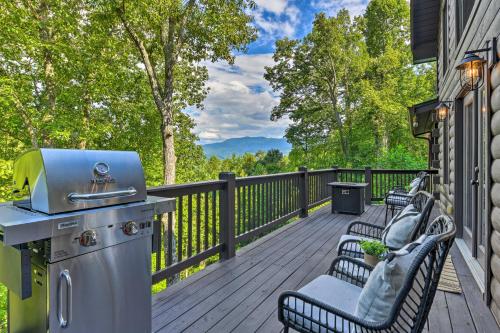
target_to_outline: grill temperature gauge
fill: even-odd
[[[126,235],[131,236],[135,235],[137,234],[139,230],[138,226],[136,222],[130,221],[131,222],[127,222],[123,227],[123,231]]]

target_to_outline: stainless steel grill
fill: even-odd
[[[174,210],[176,200],[147,196],[143,170],[138,155],[134,152],[40,149],[26,152],[14,163],[14,191],[19,199],[13,202],[0,205],[0,282],[9,287],[9,332],[103,332],[138,333],[151,331],[151,247],[154,216]]]

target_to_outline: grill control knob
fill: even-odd
[[[93,230],[87,230],[82,233],[80,237],[80,245],[86,247],[95,246],[97,243],[97,236],[95,231]]]
[[[131,221],[129,222],[128,222],[124,225],[123,230],[124,233],[129,236],[132,236],[137,234],[139,230],[138,226],[136,222]]]

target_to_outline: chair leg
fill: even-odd
[[[390,206],[386,205],[386,210],[385,215],[384,226],[387,225],[387,220],[389,207]]]
[[[288,326],[284,326],[284,328],[283,333],[289,333],[289,327]]]

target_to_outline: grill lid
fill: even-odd
[[[14,191],[21,200],[14,201],[14,205],[26,207],[30,209],[48,214],[53,214],[126,203],[141,201],[145,201],[147,196],[144,175],[139,156],[136,152],[115,151],[79,150],[53,149],[37,149],[28,151],[19,157],[14,164]]]

